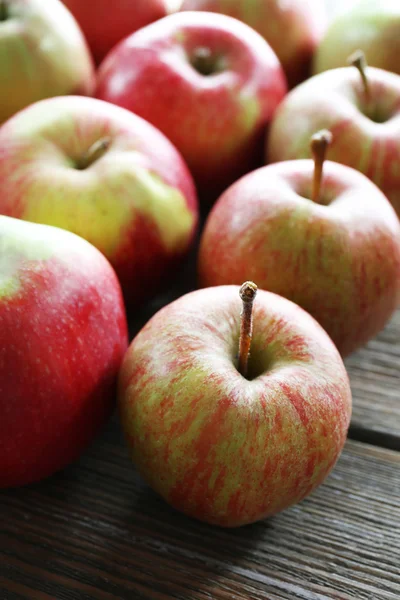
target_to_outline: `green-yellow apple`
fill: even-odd
[[[393,209],[381,191],[362,174],[348,167],[329,161],[324,164],[321,192],[316,182],[321,175],[322,162],[318,153],[315,172],[312,160],[286,161],[264,167],[244,177],[228,189],[217,202],[208,218],[201,240],[199,256],[199,282],[205,287],[239,282],[251,277],[262,288],[284,296],[298,304],[314,316],[332,338],[342,355],[346,355],[365,343],[381,330],[398,305],[400,298],[400,224]]]
[[[105,56],[117,43],[130,34],[154,21],[168,15],[168,0],[113,0],[112,4],[109,0],[96,0],[95,3],[82,0],[62,0],[75,17],[84,32],[96,61],[100,62]]]
[[[75,97],[46,99],[25,109],[4,124],[0,130],[0,214],[65,228],[85,238],[103,252],[113,265],[121,282],[127,303],[132,306],[139,304],[159,289],[187,252],[194,236],[197,220],[197,200],[192,178],[181,156],[167,139],[151,125],[139,117],[121,108],[93,98]]]
[[[314,69],[315,73],[343,66],[347,57],[359,48],[365,53],[368,63],[372,66],[400,74],[400,2],[396,0],[361,0],[333,20],[315,54]]]
[[[21,109],[36,101],[49,97],[70,94],[79,94],[88,95],[93,91],[94,79],[93,63],[83,35],[74,18],[59,0],[0,0],[0,124]]]
[[[228,16],[201,12],[180,12],[164,18],[138,31],[117,46],[107,57],[100,67],[97,88],[97,97],[127,108],[145,118],[165,133],[181,152],[193,174],[203,196],[210,200],[241,174],[255,167],[259,163],[263,136],[277,106],[286,92],[285,76],[276,56],[264,39],[248,26]]]
[[[313,77],[290,92],[278,109],[272,124],[267,142],[266,162],[274,162],[310,157],[309,140],[311,135],[322,128],[327,128],[332,132],[333,140],[328,152],[328,158],[359,170],[376,183],[389,199],[400,217],[400,76],[383,70],[364,66],[361,54],[357,53],[351,61],[361,69],[365,81],[353,66],[330,70]]]
[[[321,40],[324,32],[326,23],[324,5],[321,0],[265,0],[184,0],[181,10],[199,10],[220,13],[236,18],[247,24],[261,34],[274,50],[284,69],[290,86],[292,87],[307,78],[310,73],[313,55]]]
[[[119,381],[119,411],[132,458],[145,480],[174,507],[193,517],[210,523],[228,527],[244,525],[271,515],[304,498],[322,482],[335,463],[344,444],[351,411],[351,394],[347,375],[340,356],[329,337],[310,315],[288,300],[266,291],[259,291],[254,301],[253,323],[246,327],[248,301],[253,300],[244,284],[241,289],[244,317],[240,325],[240,302],[238,286],[223,286],[195,291],[182,297],[159,311],[137,335],[124,358]],[[250,336],[250,354],[247,373],[241,372],[242,356],[242,334]]]
[[[114,406],[117,374],[127,346],[127,325],[120,286],[113,269],[101,253],[83,239],[66,231],[0,216],[0,488],[27,484],[41,479],[64,467],[77,457],[92,440],[110,416]]]

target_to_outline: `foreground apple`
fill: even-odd
[[[0,123],[24,107],[43,98],[68,94],[89,94],[93,91],[94,75],[92,60],[82,33],[73,17],[59,0],[0,0]]]
[[[85,238],[103,252],[114,266],[123,288],[126,300],[132,306],[140,304],[158,290],[185,255],[192,241],[197,221],[197,199],[192,179],[180,155],[162,134],[142,119],[120,108],[95,99],[76,97],[65,97],[45,100],[29,107],[8,121],[0,130],[0,214],[65,228]]]
[[[267,150],[267,162],[274,162],[302,158],[310,157],[309,142],[310,136],[321,128],[328,128],[333,133],[333,141],[328,153],[328,158],[359,170],[376,183],[389,199],[400,217],[400,76],[382,70],[364,66],[363,54],[357,53],[350,59],[361,71],[363,78],[352,66],[332,70],[315,76],[292,91],[278,109],[270,131]]]
[[[100,62],[111,49],[121,40],[135,31],[167,15],[167,0],[113,0],[112,4],[109,0],[96,0],[95,4],[82,0],[62,0],[75,17],[84,32],[96,61]]]
[[[220,13],[236,18],[244,22],[261,34],[274,50],[284,69],[289,83],[291,87],[307,78],[311,69],[311,62],[315,51],[322,37],[325,27],[325,17],[321,0],[291,0],[283,2],[279,0],[255,0],[248,2],[241,0],[184,0],[181,10],[199,10]]]
[[[276,107],[286,92],[285,78],[277,57],[262,37],[245,24],[226,16],[207,13],[184,12],[171,15],[133,34],[110,53],[100,67],[97,90],[97,97],[127,108],[145,118],[163,131],[182,153],[201,190],[210,193],[222,189],[256,164],[259,157],[261,139]]]
[[[315,55],[314,73],[343,66],[348,55],[360,48],[365,53],[368,63],[372,66],[377,67],[400,74],[400,4],[398,0],[360,0],[332,22]]]
[[[254,302],[255,286],[248,281],[240,291],[244,305],[241,327],[239,290],[236,286],[224,286],[192,292],[159,311],[134,339],[124,359],[119,382],[119,406],[122,423],[133,459],[146,481],[173,506],[191,516],[210,523],[229,527],[247,524],[273,514],[304,498],[322,482],[335,463],[344,444],[351,412],[351,395],[347,375],[340,357],[329,337],[310,315],[289,301],[265,291],[259,291]],[[254,300],[253,338],[251,342],[251,304]],[[243,375],[240,369],[248,363],[248,371]],[[251,343],[250,358],[240,353],[247,352]],[[239,348],[239,362],[235,359]]]
[[[46,477],[65,466],[77,457],[98,432],[114,408],[116,378],[127,344],[126,320],[120,287],[110,264],[95,248],[77,236],[61,230],[0,216],[0,487],[23,485]]]
[[[400,298],[400,225],[393,209],[378,188],[363,175],[352,169],[329,161],[325,162],[321,187],[323,155],[330,137],[324,133],[313,138],[316,170],[311,160],[286,161],[265,167],[244,177],[228,189],[217,202],[208,219],[202,236],[199,255],[199,279],[202,286],[211,286],[241,282],[246,277],[252,278],[261,287],[286,297],[300,305],[316,318],[332,338],[342,355],[347,355],[380,331],[398,305]]]

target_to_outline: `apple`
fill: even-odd
[[[131,307],[137,306],[159,290],[187,253],[193,239],[197,222],[197,198],[192,178],[182,158],[170,142],[151,125],[139,117],[121,108],[93,98],[75,97],[65,97],[44,100],[29,107],[12,118],[0,130],[0,214],[67,229],[85,238],[99,249],[112,263],[120,280],[127,304]]]
[[[84,240],[66,231],[0,216],[0,488],[23,485],[40,480],[63,468],[80,455],[110,417],[115,404],[115,390],[118,371],[128,344],[126,319],[120,286],[112,268],[102,254]]]
[[[227,527],[245,525],[273,514],[304,498],[322,482],[336,462],[345,441],[351,410],[351,395],[348,378],[340,356],[329,337],[310,315],[288,300],[266,291],[259,291],[254,300],[255,285],[248,282],[240,289],[244,316],[240,325],[240,302],[238,286],[222,286],[195,291],[184,296],[160,310],[135,337],[125,356],[119,378],[119,411],[132,459],[149,485],[174,507],[192,517],[214,524]],[[243,349],[242,334],[251,335],[251,326],[246,328],[249,312],[253,314],[251,349],[247,374],[240,371],[241,357],[235,358]]]
[[[0,124],[18,111],[36,101],[49,97],[70,94],[90,95],[93,91],[94,81],[94,69],[92,60],[83,35],[74,18],[59,0],[0,0]]]
[[[167,15],[168,11],[168,0],[115,0],[110,4],[110,0],[96,0],[95,4],[82,0],[62,0],[75,17],[84,32],[97,64],[101,61],[110,50],[122,39],[148,24]]]
[[[203,196],[211,197],[216,191],[220,191],[242,174],[258,164],[262,138],[276,108],[286,92],[285,78],[277,57],[262,37],[245,24],[226,16],[202,12],[181,12],[166,17],[132,35],[114,49],[100,66],[96,94],[100,98],[128,109],[154,124],[173,142],[186,160]]]
[[[362,0],[351,6],[349,10],[337,16],[331,23],[315,55],[314,69],[316,73],[343,66],[347,56],[358,49],[363,50],[370,65],[400,74],[400,65],[399,61],[400,49],[400,3],[396,0]]]
[[[197,10],[221,13],[238,19],[250,26],[263,36],[275,52],[283,67],[287,77],[289,85],[293,87],[308,77],[310,73],[312,60],[315,51],[322,38],[325,28],[326,21],[323,3],[319,0],[287,0],[283,2],[279,0],[253,0],[249,2],[245,0],[184,0],[181,10]]]
[[[329,140],[327,133],[313,138],[313,153],[315,157],[315,168],[312,160],[285,161],[264,167],[244,177],[228,189],[216,203],[208,218],[201,238],[199,254],[199,282],[203,287],[238,283],[247,277],[257,282],[260,287],[288,298],[307,310],[326,330],[344,357],[367,341],[381,330],[399,304],[400,296],[400,224],[392,207],[380,190],[362,174],[341,164],[323,160]]]
[[[376,183],[389,199],[400,217],[400,76],[372,67],[365,68],[363,54],[357,53],[350,58],[352,63],[360,69],[362,76],[352,66],[331,70],[313,77],[292,91],[280,105],[271,127],[267,144],[267,162],[274,162],[310,157],[309,140],[312,134],[322,128],[328,128],[333,133],[333,141],[328,152],[328,158],[359,170]]]

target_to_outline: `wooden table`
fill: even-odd
[[[204,525],[179,515],[148,489],[136,473],[128,459],[116,419],[77,463],[46,481],[27,488],[0,492],[0,600],[343,600],[398,600],[400,596],[400,358],[400,310],[383,333],[347,361],[354,397],[354,412],[348,441],[338,464],[326,482],[309,499],[271,519],[236,530],[224,530]],[[136,328],[167,300],[170,296],[154,303],[143,312]],[[183,293],[191,284],[187,283],[173,290],[173,297]],[[186,272],[185,281],[193,282]]]

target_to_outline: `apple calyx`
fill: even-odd
[[[314,162],[313,188],[312,189],[312,201],[319,204],[324,162],[325,162],[326,154],[328,148],[332,141],[332,135],[330,131],[324,129],[314,134],[311,138],[310,147]]]
[[[363,85],[366,103],[369,104],[371,97],[369,82],[366,72],[367,67],[367,63],[365,55],[362,50],[357,50],[348,57],[347,61],[349,66],[353,66],[357,68],[360,74]]]
[[[6,21],[8,19],[9,15],[8,8],[9,10],[8,1],[9,0],[0,0],[0,22]]]
[[[247,377],[248,367],[248,362],[252,338],[252,317],[253,305],[257,292],[257,285],[250,281],[243,283],[239,291],[239,294],[243,304],[241,315],[241,322],[239,346],[239,359],[238,368],[239,372],[243,377]]]
[[[211,75],[219,70],[217,62],[214,55],[209,47],[201,46],[195,49],[192,53],[190,62],[193,67],[198,73],[202,75],[207,76]]]
[[[90,166],[99,159],[103,156],[110,146],[111,142],[111,137],[105,137],[101,138],[92,144],[86,152],[77,160],[75,165],[76,169],[80,170],[84,170]]]

